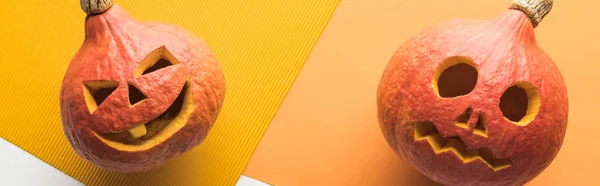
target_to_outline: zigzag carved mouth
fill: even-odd
[[[453,137],[445,138],[440,135],[433,123],[429,122],[419,122],[414,124],[414,137],[416,141],[426,140],[434,150],[435,154],[450,152],[454,153],[464,164],[479,160],[495,171],[498,171],[509,167],[513,164],[509,158],[503,159],[496,159],[488,148],[484,148],[469,150],[467,150],[466,146],[462,140],[458,137]]]

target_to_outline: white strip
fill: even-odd
[[[82,183],[46,163],[9,142],[0,137],[0,185],[47,186],[85,186]],[[235,186],[272,186],[265,183],[242,175]]]
[[[16,146],[2,138],[0,138],[0,178],[1,182],[0,185],[13,185],[36,186],[82,186],[85,185],[62,172]]]
[[[268,184],[257,180],[246,176],[242,175],[238,181],[236,185],[237,186],[272,186]]]

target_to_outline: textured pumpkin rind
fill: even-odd
[[[147,171],[161,165],[198,145],[204,140],[220,112],[225,94],[225,81],[223,71],[215,56],[206,44],[190,32],[177,26],[164,23],[156,23],[136,21],[118,5],[113,5],[109,10],[102,14],[90,16],[86,20],[86,38],[78,52],[74,56],[65,75],[60,93],[61,113],[64,132],[76,153],[88,161],[104,169],[121,172]],[[96,137],[93,132],[119,132],[128,130],[138,123],[146,122],[158,116],[172,104],[184,85],[186,80],[190,86],[194,105],[192,111],[183,127],[163,142],[146,150],[138,151],[125,151],[111,147]],[[111,95],[94,113],[90,113],[84,99],[82,82],[88,80],[107,80],[119,81],[119,87]],[[149,53],[164,46],[180,63],[156,71],[134,79],[135,70]],[[127,86],[129,81],[148,96],[147,101],[129,109]]]
[[[516,10],[510,10],[490,21],[458,20],[445,22],[428,29],[416,35],[401,45],[391,59],[383,73],[377,93],[378,117],[381,130],[390,147],[409,164],[434,181],[447,185],[521,185],[527,183],[549,166],[561,147],[567,126],[568,106],[566,87],[559,70],[551,59],[536,43],[532,25],[524,14]],[[436,155],[427,141],[415,141],[413,125],[418,122],[432,122],[443,137],[459,136],[469,149],[488,148],[498,158],[511,158],[512,166],[495,172],[480,161],[465,164],[452,152],[441,153]],[[463,56],[471,58],[478,66],[479,78],[474,90],[467,95],[451,98],[441,98],[435,94],[432,84],[433,75],[439,64],[447,58],[453,56]],[[526,81],[536,86],[541,98],[541,104],[537,117],[526,126],[517,126],[507,121],[499,108],[500,97],[507,88],[519,81]],[[453,121],[469,107],[473,108],[473,114],[484,113],[489,126],[487,139],[473,134],[472,130],[466,130],[455,126]]]

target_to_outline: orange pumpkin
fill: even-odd
[[[114,5],[111,0],[81,0],[82,9],[88,14],[85,23],[85,40],[73,58],[64,77],[60,95],[60,102],[64,133],[77,154],[99,167],[113,171],[124,172],[145,171],[155,168],[193,148],[202,142],[212,127],[220,111],[225,95],[225,85],[224,74],[214,54],[205,43],[191,33],[177,26],[163,23],[137,21],[118,5]]]
[[[536,43],[534,29],[552,8],[552,0],[514,0],[508,10],[492,20],[455,20],[439,24],[418,34],[403,44],[392,57],[382,76],[377,94],[378,116],[381,130],[390,147],[411,166],[431,179],[445,185],[521,185],[527,183],[549,166],[561,147],[566,132],[568,115],[568,100],[566,87],[561,74],[554,62]]]

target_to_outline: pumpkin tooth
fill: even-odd
[[[146,127],[144,123],[142,123],[128,130],[134,138],[139,138],[147,133],[147,131]]]

